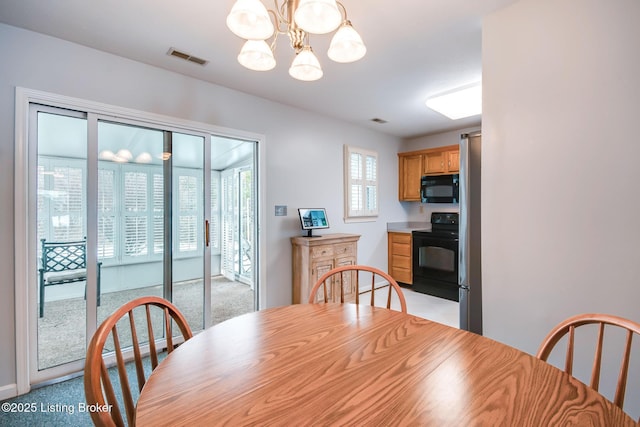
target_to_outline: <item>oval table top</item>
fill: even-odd
[[[329,303],[292,305],[254,312],[218,324],[198,334],[171,353],[154,371],[143,389],[137,405],[136,423],[137,427],[166,425],[177,426],[214,425],[280,425],[284,426],[323,425],[520,426],[636,426],[635,422],[619,408],[585,385],[560,370],[521,351],[481,336],[400,312],[362,305]]]

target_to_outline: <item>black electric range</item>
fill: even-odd
[[[412,279],[413,283],[412,287],[415,291],[459,302],[458,270],[459,248],[459,213],[451,213],[433,212],[431,216],[432,230],[416,230],[412,232],[413,275]]]

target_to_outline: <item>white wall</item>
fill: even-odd
[[[483,274],[484,332],[488,336],[534,354],[547,331],[562,319],[582,312],[602,312],[620,315],[640,322],[640,260],[638,248],[640,224],[638,119],[640,115],[640,3],[636,0],[523,0],[495,13],[485,19],[483,29],[483,225]],[[635,372],[633,383],[637,389],[640,373]],[[635,418],[640,415],[636,400]]]
[[[266,210],[266,223],[262,225],[260,237],[266,240],[267,251],[261,255],[267,270],[266,295],[262,295],[262,307],[290,304],[291,300],[291,260],[290,237],[301,233],[296,208],[326,206],[331,223],[330,232],[361,233],[358,261],[386,269],[386,221],[405,221],[406,216],[397,199],[397,154],[400,144],[399,139],[200,81],[46,36],[0,24],[0,57],[9,59],[0,61],[0,167],[2,174],[0,186],[0,221],[0,293],[0,343],[0,394],[15,383],[14,294],[13,192],[14,156],[14,112],[15,90],[17,86],[236,129],[266,136],[266,196],[262,208]],[[379,161],[381,207],[378,222],[344,225],[342,196],[343,168],[342,157],[343,143],[379,151]],[[274,205],[288,205],[288,217],[274,217]],[[303,83],[293,82],[299,85],[300,96],[304,96]]]

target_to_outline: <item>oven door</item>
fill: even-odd
[[[457,237],[443,237],[429,236],[429,233],[413,233],[413,287],[415,291],[446,298],[451,300],[458,301],[458,259],[459,253]]]

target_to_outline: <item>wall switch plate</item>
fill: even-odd
[[[287,206],[285,205],[275,205],[275,216],[287,216]]]

